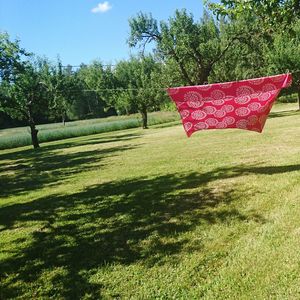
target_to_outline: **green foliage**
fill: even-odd
[[[236,41],[224,55],[223,58],[216,63],[209,79],[210,82],[215,82],[230,81],[266,76],[266,69],[267,64],[264,52],[269,42],[249,20],[241,20],[230,22],[224,31],[223,38],[228,40],[237,37]]]
[[[48,106],[48,94],[46,89],[41,83],[41,79],[48,64],[44,61],[39,59],[23,62],[23,70],[14,75],[14,80],[11,82],[4,79],[1,83],[1,87],[0,110],[5,112],[12,117],[30,122],[35,118],[33,117],[47,110]]]
[[[26,52],[23,48],[20,47],[20,40],[11,41],[8,34],[0,31],[0,81],[7,81],[9,82],[14,80],[18,73],[24,72],[24,66],[23,59],[26,59],[30,54]]]
[[[21,56],[27,55],[20,47],[18,41],[14,42],[11,42],[8,35],[0,35],[1,65],[3,69],[0,74],[0,110],[15,119],[25,120],[31,129],[32,143],[35,149],[39,147],[38,138],[38,131],[36,128],[36,119],[40,114],[49,113],[49,92],[50,90],[45,87],[44,80],[49,78],[49,67],[48,62],[44,59],[34,59],[33,57],[25,59]]]
[[[188,14],[185,10],[181,11],[177,10],[174,17],[170,18],[168,22],[162,21],[157,26],[158,22],[150,15],[140,13],[129,21],[131,32],[128,42],[131,47],[139,45],[143,47],[148,43],[155,42],[157,51],[165,61],[169,70],[168,76],[172,77],[175,71],[175,78],[180,74],[179,85],[180,83],[192,85],[197,84],[202,84],[208,81],[208,78],[215,64],[220,61],[237,39],[236,35],[226,40],[222,40],[222,26],[226,28],[226,24],[222,25],[214,20],[207,12],[200,21],[195,21],[192,14]]]
[[[254,16],[261,25],[261,30],[272,32],[283,29],[288,29],[290,25],[293,21],[299,17],[300,9],[300,2],[297,0],[246,0],[248,1],[240,0],[221,0],[220,3],[211,3],[207,0],[208,7],[218,16],[224,16],[228,17],[233,20],[242,19],[248,16]]]
[[[128,113],[139,112],[142,114],[144,122],[143,127],[147,128],[147,112],[150,111],[158,110],[161,102],[164,98],[164,92],[161,86],[161,64],[154,59],[154,57],[149,55],[150,56],[133,57],[127,61],[122,61],[117,64],[115,71],[115,75],[119,83],[124,89],[121,88],[115,99],[114,105],[119,111]]]
[[[274,41],[272,45],[265,49],[265,54],[267,61],[268,66],[270,71],[277,72],[300,72],[300,20],[299,20],[290,26],[291,32],[289,35],[284,32],[279,32],[274,35]]]
[[[46,72],[44,72],[41,82],[47,89],[49,93],[49,107],[50,119],[55,120],[60,119],[64,122],[70,110],[72,104],[79,95],[73,91],[80,90],[79,82],[72,72],[66,68],[63,68],[61,62],[58,60],[57,64],[52,64],[48,62],[48,67]]]
[[[293,81],[292,86],[289,90],[290,93],[297,92],[298,94],[299,108],[300,110],[300,20],[296,20],[298,21],[290,25],[290,33],[288,34],[285,32],[279,32],[274,34],[273,43],[267,47],[264,52],[265,57],[267,64],[267,68],[268,72],[279,73],[284,73],[288,72],[292,73],[293,77]]]

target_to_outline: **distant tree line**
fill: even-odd
[[[251,0],[247,1],[233,0],[222,0],[218,4],[207,2],[207,9],[200,20],[195,20],[193,15],[185,10],[179,10],[167,21],[157,21],[151,14],[141,13],[129,20],[130,34],[128,40],[128,46],[140,48],[140,53],[114,65],[104,65],[99,60],[87,65],[83,64],[75,69],[63,66],[61,61],[52,62],[45,58],[38,57],[22,48],[19,40],[12,40],[7,33],[0,33],[0,128],[19,125],[30,125],[33,147],[39,147],[36,124],[90,118],[98,118],[121,114],[141,113],[143,128],[147,128],[147,112],[168,109],[172,106],[163,88],[171,86],[204,84],[210,82],[228,81],[279,73],[293,72],[294,80],[290,93],[298,93],[300,100],[300,36],[299,1],[291,0]],[[152,53],[147,52],[146,48],[149,43],[154,47]]]

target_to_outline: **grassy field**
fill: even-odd
[[[297,104],[277,106],[267,122],[263,134],[239,130],[202,131],[187,139],[181,126],[159,128],[126,130],[46,143],[37,151],[26,147],[0,151],[0,299],[247,299],[300,299],[300,119]]]
[[[38,125],[36,126],[39,131],[38,138],[41,143],[75,137],[89,135],[99,133],[108,132],[140,127],[142,123],[140,114],[133,114],[135,115],[123,116],[115,116],[106,118],[102,118],[67,122],[63,125],[62,123],[57,123]],[[21,127],[5,129],[0,130],[0,150],[18,147],[22,146],[31,145],[31,141],[30,128],[28,127]],[[148,125],[155,125],[165,123],[170,123],[178,120],[178,113],[174,111],[172,112],[153,112],[148,114]]]

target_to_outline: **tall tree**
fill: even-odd
[[[239,39],[239,41],[233,44],[223,57],[223,58],[216,63],[210,77],[210,81],[215,82],[237,80],[264,76],[266,71],[266,60],[264,54],[265,49],[270,43],[269,39],[264,35],[263,35],[256,29],[256,25],[254,24],[252,19],[244,18],[246,19],[239,20],[227,21],[228,23],[223,33],[223,40],[230,39],[231,36],[235,36],[240,34],[243,38]]]
[[[82,91],[84,88],[80,82],[77,74],[72,72],[72,69],[67,66],[67,68],[63,67],[61,62],[59,59],[55,64],[49,62],[47,68],[47,64],[42,75],[42,79],[41,83],[46,87],[49,93],[49,111],[51,119],[57,120],[59,118],[62,122],[65,126],[65,121],[73,103],[78,97],[82,98]]]
[[[31,62],[27,61],[24,64],[24,68],[21,73],[18,73],[15,77],[13,82],[9,82],[5,80],[1,81],[0,94],[0,109],[13,118],[24,120],[27,122],[30,127],[33,147],[38,148],[39,147],[38,134],[38,130],[36,127],[36,118],[39,114],[43,114],[48,108],[48,98],[49,96],[45,88],[41,83],[43,69],[45,65],[43,61],[40,60]]]
[[[84,97],[82,98],[85,103],[82,103],[87,110],[87,114],[94,117],[98,117],[105,116],[106,109],[110,106],[108,98],[108,92],[113,84],[113,80],[111,77],[111,66],[104,66],[100,61],[95,61],[88,65],[83,65],[79,70],[77,75],[84,85],[86,92],[84,92]]]
[[[47,101],[45,95],[45,90],[40,83],[40,75],[44,65],[42,60],[33,61],[28,59],[29,54],[25,50],[21,48],[18,40],[14,41],[10,41],[8,34],[0,34],[0,65],[0,110],[13,118],[26,120],[31,130],[32,143],[35,149],[39,147],[38,136],[38,131],[36,127],[35,117],[36,113],[45,109]]]
[[[285,32],[279,32],[274,35],[274,40],[273,44],[268,47],[265,51],[265,60],[267,61],[268,71],[273,72],[282,73],[289,72],[293,73],[293,78],[292,91],[298,93],[299,111],[300,109],[300,19],[298,21],[291,25],[291,29],[290,34],[287,35]]]
[[[131,31],[128,42],[131,47],[140,46],[144,49],[148,43],[155,42],[156,50],[168,64],[175,65],[180,72],[183,83],[189,85],[202,84],[208,81],[208,78],[216,63],[223,59],[226,53],[234,43],[243,37],[239,34],[230,36],[227,40],[222,39],[222,33],[219,23],[206,13],[200,21],[196,22],[191,14],[188,14],[185,9],[181,11],[177,10],[174,17],[170,18],[168,22],[161,21],[160,23],[149,14],[140,13],[134,18],[130,19],[129,23]]]
[[[260,75],[274,73],[281,73],[289,71],[294,73],[293,91],[297,90],[300,105],[300,73],[299,44],[300,28],[299,24],[300,14],[300,0],[249,0],[245,1],[239,0],[222,0],[218,3],[208,3],[208,7],[219,17],[225,18],[230,21],[231,28],[236,27],[248,37],[243,44],[239,45],[240,49],[231,55],[229,60],[225,58],[219,65],[219,73],[223,70],[233,70],[236,74],[241,72],[246,75]],[[239,56],[243,58],[242,65],[238,57],[234,54],[239,52]],[[244,64],[245,68],[239,68]],[[247,48],[247,46],[252,44],[252,46]],[[245,55],[246,48],[248,53]]]
[[[161,65],[150,55],[146,56],[134,57],[127,61],[122,61],[118,63],[115,70],[116,76],[121,87],[115,100],[115,106],[119,109],[131,110],[140,112],[142,117],[142,125],[145,130],[148,125],[148,112],[156,109],[163,97],[163,92],[161,88],[160,81],[161,74],[160,71]]]

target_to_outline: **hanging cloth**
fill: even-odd
[[[211,129],[240,128],[241,129],[262,132],[264,126],[273,104],[282,88],[288,87],[292,82],[292,78],[291,74],[281,74],[279,75],[239,81],[195,86],[168,88],[167,91],[170,97],[175,103],[182,120],[183,125],[187,135],[189,137],[196,131],[200,130]]]

